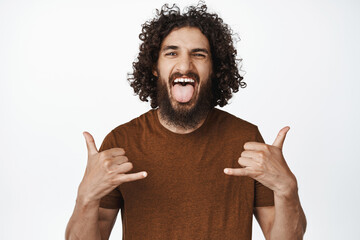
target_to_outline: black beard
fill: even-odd
[[[193,129],[198,126],[201,121],[204,120],[209,112],[213,107],[212,101],[213,99],[211,85],[211,79],[209,79],[202,85],[200,89],[199,94],[197,101],[193,107],[189,109],[183,107],[180,105],[187,105],[187,103],[176,103],[180,106],[175,110],[171,104],[171,103],[167,87],[164,81],[159,77],[157,84],[157,100],[161,117],[170,125],[183,128],[184,130]]]

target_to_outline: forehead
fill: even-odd
[[[169,45],[177,46],[180,48],[191,49],[200,48],[204,48],[208,50],[210,52],[209,42],[207,38],[198,28],[194,27],[183,27],[181,28],[175,29],[170,32],[165,38],[162,43],[161,48],[161,49],[165,46],[171,46]]]

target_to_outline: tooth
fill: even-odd
[[[194,83],[195,82],[194,79],[188,78],[178,78],[174,80],[174,83],[191,83],[189,82]]]

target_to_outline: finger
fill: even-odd
[[[123,174],[130,171],[133,167],[133,164],[130,162],[126,162],[120,165],[112,165],[111,167],[112,171],[113,169],[116,173]]]
[[[261,159],[265,158],[266,156],[264,152],[262,151],[244,151],[241,153],[241,157],[251,158],[254,162],[258,162]]]
[[[118,157],[114,157],[111,159],[111,163],[115,165],[120,165],[125,163],[129,161],[127,157],[128,156],[116,156]]]
[[[238,164],[239,162],[240,166],[245,167],[251,167],[255,165],[255,163],[254,159],[245,157],[240,157],[238,160]]]
[[[283,145],[286,135],[290,128],[291,127],[285,126],[287,127],[282,128],[279,132],[273,144],[272,145],[281,149],[282,149]]]
[[[83,134],[85,138],[88,151],[88,154],[94,154],[98,153],[97,146],[96,148],[95,142],[91,134],[87,132],[83,132]]]
[[[267,150],[268,146],[267,144],[258,142],[246,142],[244,145],[244,150],[255,150],[260,151]]]
[[[121,156],[125,155],[125,150],[121,148],[112,148],[110,149],[109,149],[102,151],[102,154],[108,156],[116,157],[117,156]]]
[[[224,171],[225,174],[235,176],[245,176],[252,177],[253,179],[254,175],[253,171],[252,171],[247,168],[225,168]]]
[[[146,177],[147,177],[147,172],[143,171],[142,172],[127,174],[120,175],[118,178],[119,182],[123,183],[125,182],[129,182],[138,180],[143,179]]]
[[[118,170],[121,165],[128,162],[128,158],[125,156],[119,156],[114,158],[108,159],[105,160],[105,165],[106,169],[113,171],[121,172],[119,171],[122,169]]]

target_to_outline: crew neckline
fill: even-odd
[[[162,125],[159,119],[158,112],[157,114],[158,108],[152,110],[155,118],[156,120],[156,124],[159,131],[167,135],[179,138],[185,138],[198,135],[202,133],[209,123],[209,118],[210,120],[215,111],[215,108],[211,109],[208,113],[203,123],[200,127],[193,131],[189,133],[183,133],[185,134],[177,133],[173,132],[168,129]]]

